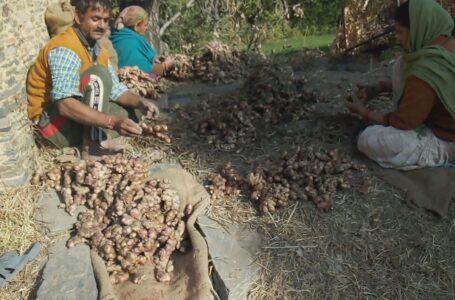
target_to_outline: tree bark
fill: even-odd
[[[159,12],[160,0],[149,0],[150,3],[147,9],[149,16],[149,22],[147,36],[148,40],[152,43],[157,52],[161,54],[165,51],[163,42],[159,33],[160,33]]]
[[[159,31],[160,38],[162,36],[167,28],[171,25],[183,14],[188,10],[193,7],[195,0],[188,0],[188,2],[173,16],[165,23],[162,25]]]

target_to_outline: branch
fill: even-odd
[[[160,38],[164,33],[167,28],[171,25],[184,13],[194,5],[195,0],[188,0],[188,1],[185,6],[184,6],[173,16],[165,23],[163,25],[160,29],[159,34]]]
[[[384,31],[371,37],[366,40],[355,45],[345,50],[345,53],[347,53],[359,47],[369,43],[374,40],[386,35],[393,32],[394,31],[394,27],[392,26],[388,26]]]

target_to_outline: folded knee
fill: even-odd
[[[369,131],[370,127],[367,127],[359,136],[357,142],[357,149],[363,153],[367,153],[371,151],[369,151],[370,145],[369,147],[368,139],[371,138],[372,133]]]

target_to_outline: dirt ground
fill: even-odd
[[[263,239],[263,247],[256,255],[255,263],[261,267],[260,279],[255,282],[249,295],[249,300],[267,299],[455,299],[455,242],[455,207],[451,205],[448,217],[441,219],[428,212],[409,207],[405,203],[401,192],[374,176],[371,170],[356,179],[353,189],[337,193],[333,210],[327,213],[318,211],[312,202],[292,202],[290,206],[272,215],[260,216],[256,206],[245,196],[213,200],[209,214],[220,222],[235,223],[260,233]],[[346,110],[341,100],[346,90],[355,88],[356,84],[372,82],[390,73],[390,65],[370,56],[337,59],[318,54],[297,53],[282,59],[282,63],[293,66],[295,77],[305,78],[304,89],[316,93],[317,102],[302,105],[311,106],[309,112],[300,119],[258,129],[256,141],[228,151],[219,150],[194,132],[194,120],[182,118],[182,113],[209,95],[230,96],[239,94],[242,81],[224,85],[185,83],[174,87],[169,93],[170,110],[162,114],[168,120],[173,141],[170,146],[143,139],[133,142],[132,155],[140,154],[151,162],[179,162],[205,184],[207,175],[229,160],[244,176],[257,161],[264,161],[296,146],[311,146],[318,149],[339,149],[351,155],[354,161],[365,162],[365,158],[355,149],[356,136],[366,125]],[[38,262],[0,293],[0,299],[27,299],[38,271]],[[374,100],[371,105],[377,109],[393,109],[394,103],[389,99]],[[366,177],[372,182],[372,191],[366,194],[359,189]],[[37,240],[36,234],[30,234],[30,241]],[[40,158],[39,164],[53,160]]]
[[[409,207],[404,203],[402,193],[388,185],[368,171],[366,176],[371,178],[373,191],[365,195],[355,188],[345,193],[337,194],[333,211],[327,213],[319,212],[312,203],[297,202],[273,215],[259,216],[257,209],[244,195],[233,199],[214,200],[210,214],[221,222],[235,222],[259,232],[264,240],[264,245],[255,262],[262,267],[261,279],[256,282],[248,299],[445,299],[454,298],[455,261],[453,256],[455,232],[453,217],[455,212],[452,205],[447,218],[441,219],[428,212]],[[191,121],[181,119],[174,113],[170,114],[176,152],[183,153],[178,160],[203,180],[222,163],[230,160],[239,171],[247,172],[255,161],[265,160],[293,147],[310,145],[316,148],[329,149],[337,148],[351,154],[355,161],[366,161],[355,149],[356,136],[366,125],[348,112],[341,101],[346,89],[354,89],[357,84],[372,82],[388,76],[391,68],[390,61],[380,62],[375,58],[369,57],[336,59],[299,53],[282,60],[294,67],[295,77],[306,77],[305,89],[315,91],[319,98],[311,113],[306,115],[303,119],[261,130],[255,142],[230,151],[217,150],[191,130]],[[170,105],[175,108],[172,100],[191,95],[192,102],[196,102],[208,94],[229,95],[237,93],[242,83],[238,82],[228,86],[200,85],[185,85],[174,88],[170,93]],[[395,106],[389,98],[374,101],[371,105],[377,109],[390,110]],[[188,106],[179,104],[176,110],[185,110]]]

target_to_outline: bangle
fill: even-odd
[[[113,129],[115,125],[115,121],[113,117],[111,116],[109,116],[106,126],[107,129]]]
[[[369,122],[369,116],[370,110],[366,109],[366,113],[362,115],[362,120],[365,122]]]

